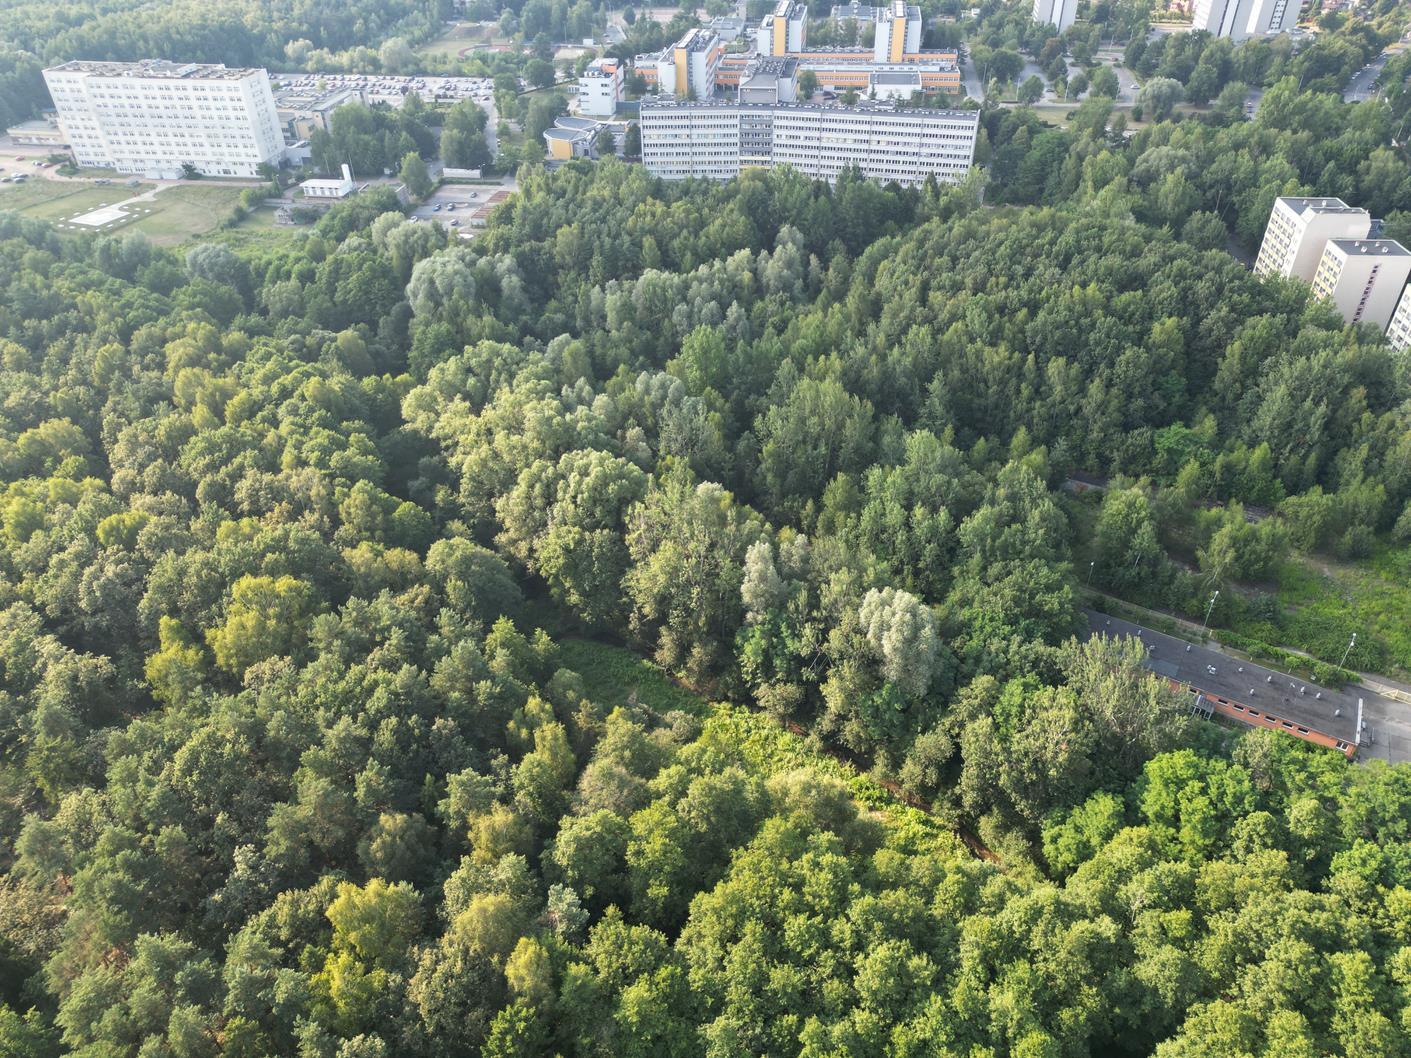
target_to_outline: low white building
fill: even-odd
[[[1312,282],[1327,243],[1331,239],[1366,239],[1370,232],[1371,216],[1365,209],[1356,208],[1335,197],[1284,196],[1276,198],[1254,268],[1256,276],[1277,275]]]
[[[284,159],[284,142],[266,71],[207,64],[179,64],[163,60],[148,60],[136,63],[75,61],[44,70],[44,76],[77,164],[157,177],[180,175],[186,164],[209,176],[255,177],[261,164],[278,166]]]
[[[758,59],[751,64],[738,89],[738,100],[743,103],[770,104],[793,102],[798,98],[797,74],[799,65],[794,58],[771,58]]]
[[[342,199],[354,193],[356,186],[349,165],[343,164],[341,179],[312,179],[302,182],[299,186],[305,197],[324,199]]]
[[[895,100],[909,103],[914,93],[922,92],[922,81],[919,72],[911,71],[898,71],[894,72],[874,71],[869,77],[868,97],[875,100]]]
[[[56,121],[41,118],[22,122],[8,128],[6,134],[14,144],[19,145],[47,147],[58,151],[68,146],[67,138]]]
[[[1371,323],[1386,332],[1411,274],[1411,252],[1394,240],[1378,239],[1331,239],[1326,245],[1312,284],[1313,295],[1333,303],[1348,324]]]
[[[605,128],[613,138],[613,154],[622,156],[629,122],[615,121],[577,116],[564,115],[557,118],[554,125],[544,131],[546,158],[551,164],[564,162],[577,158],[597,159],[601,157],[598,147],[598,138]]]
[[[786,164],[810,176],[832,180],[851,166],[873,180],[916,186],[933,177],[942,181],[960,181],[973,163],[979,120],[978,112],[899,108],[866,104],[850,107],[807,104],[691,103],[643,102],[640,118],[643,164],[650,172],[667,179],[698,177],[729,179],[745,168]]]

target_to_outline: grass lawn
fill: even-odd
[[[125,186],[111,186],[101,187],[86,183],[33,178],[21,184],[0,184],[0,209],[18,211],[35,218],[51,220],[66,218],[76,213],[82,213],[125,200],[148,188],[129,189]]]
[[[277,240],[294,241],[311,231],[310,227],[301,225],[283,226],[276,225],[274,219],[275,212],[273,208],[261,207],[250,214],[235,227],[216,230],[203,237],[203,241],[216,241],[224,243],[234,248],[255,243],[266,244]]]
[[[459,23],[440,37],[417,49],[417,53],[423,57],[438,56],[457,57],[462,50],[472,46],[502,43],[510,43],[509,38],[499,36],[497,30],[492,27],[482,27],[472,23]]]
[[[1403,679],[1411,677],[1411,547],[1382,547],[1374,557],[1362,563],[1346,564],[1319,557],[1298,557],[1286,563],[1280,573],[1278,594],[1279,612],[1273,619],[1247,619],[1238,623],[1233,630],[1274,644],[1304,651],[1336,665],[1354,631],[1358,636],[1357,648],[1348,659],[1347,667]]]
[[[216,185],[180,185],[163,190],[152,202],[153,212],[124,229],[142,233],[156,245],[171,246],[216,229],[221,222],[227,218],[238,203],[242,188]]]
[[[69,223],[74,216],[128,200],[152,188],[148,183],[131,189],[124,184],[101,186],[88,182],[47,180],[35,177],[22,184],[0,184],[0,209],[18,211],[27,216],[54,222],[64,234],[113,234],[121,232],[141,232],[157,245],[174,245],[216,229],[237,205],[242,188],[225,185],[181,185],[165,189],[153,199],[137,204],[133,209],[142,211],[98,229]],[[268,219],[268,226],[273,226],[272,212]]]

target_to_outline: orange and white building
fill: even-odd
[[[724,47],[718,35],[706,29],[698,27],[689,31],[677,42],[656,55],[638,55],[634,61],[635,70],[641,74],[649,86],[654,86],[659,93],[682,99],[709,99],[714,93],[718,68],[724,55]]]
[[[595,60],[578,79],[578,113],[594,117],[612,117],[623,98],[624,78],[624,64],[616,58],[606,57]]]

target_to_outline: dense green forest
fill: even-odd
[[[361,46],[374,48],[394,34],[418,39],[438,33],[440,22],[449,15],[449,4],[439,0],[380,0],[376,3],[358,3],[347,0],[216,0],[209,2],[158,0],[67,0],[62,4],[39,0],[0,0],[0,39],[54,62],[71,59],[124,60],[164,57],[191,62],[223,62],[229,65],[281,66],[288,41],[309,41],[314,47],[334,52]]]
[[[1181,533],[1202,550],[1202,583],[1247,575],[1280,549],[1320,544],[1227,512],[1191,517],[1199,499],[1332,506],[1342,531],[1387,532],[1411,496],[1407,361],[1283,283],[1259,283],[1207,236],[1144,225],[1137,177],[1119,174],[1064,209],[979,206],[979,183],[902,192],[844,176],[832,189],[785,171],[672,187],[616,162],[520,172],[521,187],[471,244],[406,219],[383,191],[335,207],[307,235],[158,252],[138,238],[63,239],[43,224],[0,213],[0,630],[0,1054],[111,1056],[739,1056],[1405,1055],[1411,1023],[1411,767],[1357,766],[1274,734],[1195,725],[1129,645],[1079,642],[1074,526],[1057,486],[1076,468],[1119,477],[1100,513],[1105,578],[1160,571],[1153,535]],[[1123,164],[1174,144],[1121,145],[1098,128],[1064,134],[1073,153]],[[865,796],[829,752],[871,768],[932,814]],[[612,642],[640,651],[703,698],[631,666]],[[1300,178],[1287,161],[1283,185],[1255,180],[1239,216]]]

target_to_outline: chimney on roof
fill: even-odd
[[[342,174],[344,181],[351,182],[353,178],[350,167],[347,163],[344,163],[341,168]]]

